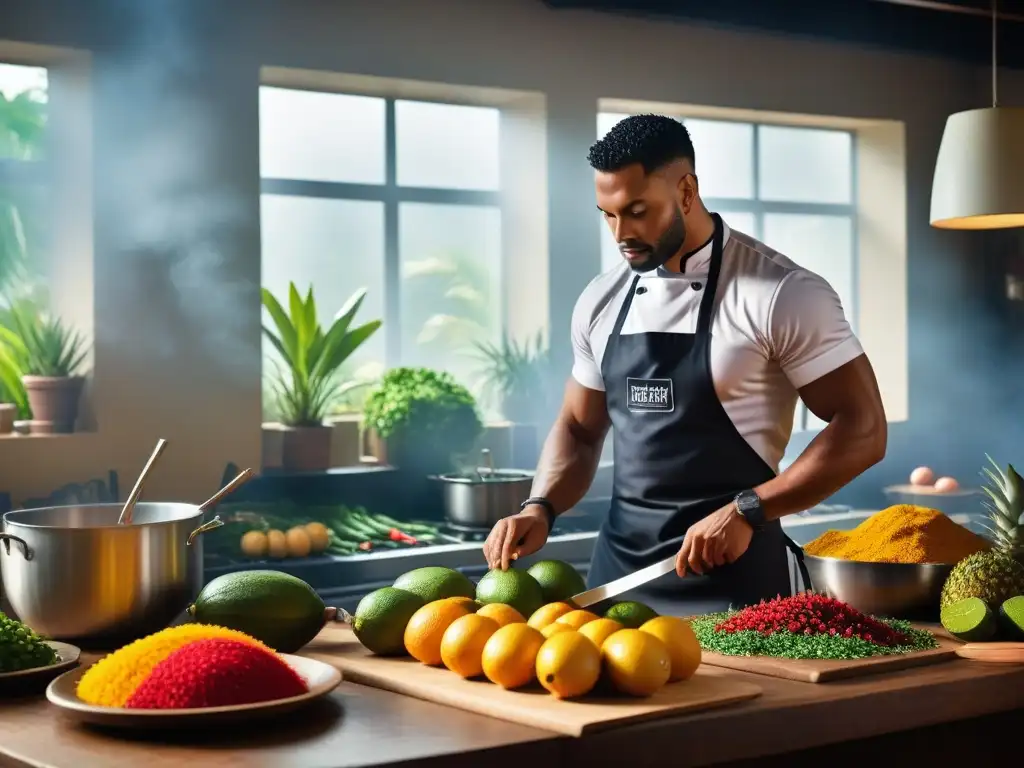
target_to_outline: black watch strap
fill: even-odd
[[[526,507],[534,505],[540,506],[544,509],[546,516],[549,532],[553,529],[557,514],[551,502],[545,498],[541,497],[530,497],[520,504],[520,511],[524,511]]]

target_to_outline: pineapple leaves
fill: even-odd
[[[311,286],[303,297],[294,283],[289,284],[287,310],[267,288],[261,289],[262,302],[273,323],[274,329],[264,326],[263,331],[282,360],[271,382],[282,419],[288,426],[309,426],[321,424],[326,414],[337,398],[352,388],[339,381],[337,372],[345,362],[382,324],[378,319],[350,331],[351,324],[366,294],[365,289],[358,291],[347,300],[325,334],[318,320],[316,301]]]
[[[989,525],[984,526],[1001,550],[1013,553],[1020,546],[1024,521],[1024,481],[1012,465],[1007,465],[1005,472],[990,456],[985,455],[993,469],[984,466],[981,473],[990,483],[982,487],[985,497],[981,502],[989,515]]]

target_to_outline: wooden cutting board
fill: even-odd
[[[374,656],[364,649],[348,628],[328,627],[300,654],[334,665],[344,673],[347,680],[500,719],[576,737],[597,730],[643,720],[685,714],[742,702],[761,696],[761,688],[751,683],[698,672],[688,681],[670,684],[650,698],[637,699],[625,697],[603,698],[591,697],[570,701],[560,701],[538,686],[509,692],[485,680],[465,680],[446,669],[427,666],[409,658],[383,658]]]
[[[961,644],[933,626],[922,626],[936,635],[939,648],[905,654],[844,661],[837,660],[789,659],[759,656],[755,657],[729,656],[706,652],[701,656],[704,664],[802,682],[820,683],[900,670],[949,661],[957,658],[957,649]]]

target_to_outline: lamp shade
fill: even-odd
[[[962,230],[979,230],[1024,227],[1024,108],[995,107],[958,112],[948,117],[940,146],[933,179],[930,221],[935,228]]]

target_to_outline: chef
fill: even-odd
[[[619,599],[638,599],[660,612],[679,615],[736,608],[792,592],[787,549],[800,552],[783,531],[779,519],[818,504],[885,456],[886,420],[873,370],[849,324],[837,294],[825,280],[749,236],[734,230],[701,202],[694,148],[687,130],[677,119],[643,114],[624,119],[590,148],[589,161],[595,172],[597,205],[619,246],[624,262],[590,281],[575,304],[571,328],[574,362],[561,410],[544,444],[531,494],[518,513],[497,522],[483,546],[489,567],[507,569],[516,558],[541,550],[558,515],[578,503],[591,485],[609,426],[613,427],[614,467],[611,508],[598,534],[588,576],[588,587],[598,586],[675,555],[675,570]],[[784,472],[777,472],[791,434],[798,398],[827,425]]]

